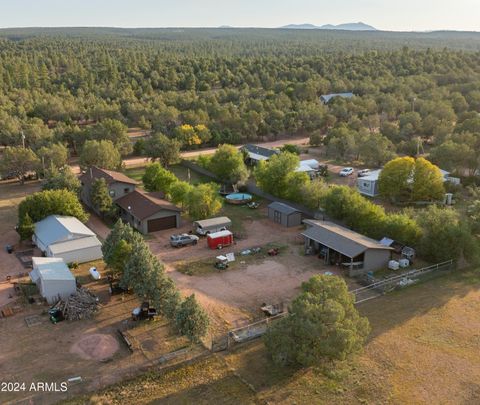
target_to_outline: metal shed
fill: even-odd
[[[30,277],[37,286],[42,296],[46,299],[49,304],[52,304],[60,298],[64,299],[76,292],[76,282],[74,277],[65,263],[62,258],[32,257],[33,270],[30,273]]]
[[[349,229],[328,221],[306,220],[304,222],[308,227],[302,234],[305,239],[305,248],[308,253],[314,253],[323,258],[325,263],[331,265],[338,265],[342,266],[348,270],[350,276],[361,274],[369,271],[373,271],[385,267],[390,259],[393,248],[386,246],[375,240]]]
[[[268,207],[268,217],[275,222],[284,226],[288,227],[297,226],[301,225],[302,221],[302,213],[298,210],[286,204],[279,202],[272,202]]]

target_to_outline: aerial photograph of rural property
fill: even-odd
[[[480,405],[480,0],[253,0],[231,1],[209,0],[0,0],[0,405],[438,405]]]

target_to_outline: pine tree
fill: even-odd
[[[181,303],[176,315],[176,326],[180,332],[194,342],[199,342],[201,337],[205,336],[208,330],[209,323],[209,319],[206,313],[197,302],[194,294],[192,294]]]

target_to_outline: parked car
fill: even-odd
[[[351,167],[344,167],[339,173],[340,176],[342,177],[346,177],[351,175],[352,173],[353,175],[354,169]]]
[[[360,177],[363,177],[367,176],[371,173],[370,169],[361,169],[363,170],[359,170],[357,174],[359,178]]]
[[[178,235],[172,235],[170,238],[170,243],[172,247],[180,247],[190,245],[195,245],[197,244],[199,239],[198,236],[190,234],[182,234]]]

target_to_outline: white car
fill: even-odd
[[[339,173],[340,176],[342,177],[346,177],[351,175],[352,173],[353,175],[354,169],[351,167],[344,167]]]

